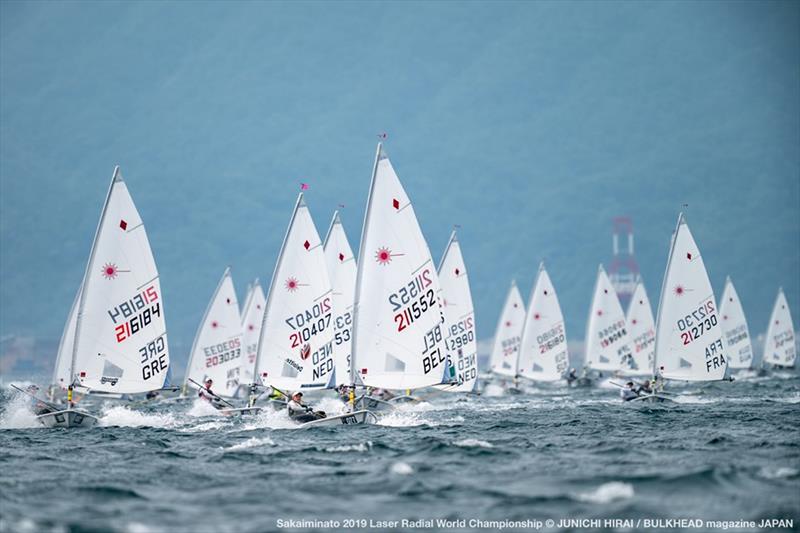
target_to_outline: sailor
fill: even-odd
[[[629,401],[634,399],[638,397],[638,395],[634,389],[634,384],[630,381],[626,383],[625,388],[622,388],[620,392],[621,399],[624,401]]]
[[[636,393],[640,395],[645,394],[649,395],[653,393],[653,391],[651,387],[651,384],[649,380],[644,380],[636,389]]]
[[[575,368],[574,367],[570,369],[569,373],[566,378],[568,386],[571,386],[578,378],[577,372]]]
[[[202,399],[208,402],[213,406],[218,409],[222,408],[220,407],[217,395],[213,392],[211,388],[213,384],[213,380],[209,377],[204,383],[204,388],[199,388],[198,396]]]
[[[149,401],[155,400],[159,395],[159,392],[154,390],[155,391],[151,391],[147,392],[145,399]]]
[[[287,406],[290,418],[294,421],[304,423],[323,418],[325,418],[325,413],[318,411],[316,412],[302,402],[303,392],[297,391],[292,394],[291,399],[288,403]]]
[[[26,390],[31,396],[31,407],[33,411],[37,416],[53,412],[55,411],[49,407],[44,403],[36,398],[35,399],[35,395],[39,390],[38,386],[34,385],[29,385]]]
[[[664,376],[665,366],[661,365],[657,373],[654,377],[652,381],[652,390],[658,392],[663,391],[665,381]]]

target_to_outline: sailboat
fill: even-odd
[[[787,301],[782,288],[779,289],[771,315],[769,325],[767,329],[763,358],[763,362],[777,367],[790,368],[794,367],[797,355],[793,322]]]
[[[68,370],[67,408],[43,414],[36,418],[46,427],[86,427],[96,424],[97,418],[85,411],[74,408],[72,394],[75,386],[98,392],[133,394],[161,389],[169,381],[170,363],[162,295],[158,273],[144,226],[119,170],[116,166],[97,228],[81,288],[76,319],[74,339]]]
[[[335,381],[334,338],[334,298],[320,238],[302,193],[297,199],[272,277],[262,322],[255,367],[255,372],[262,385],[290,394],[289,390],[317,390],[333,388]],[[305,423],[301,426],[318,425],[364,423],[371,414],[366,410]]]
[[[453,230],[438,268],[438,272],[442,293],[442,304],[447,326],[445,336],[445,342],[449,363],[448,378],[455,383],[440,386],[441,390],[448,392],[472,392],[475,388],[478,376],[477,353],[477,341],[475,331],[475,317],[467,269],[464,262],[456,232]]]
[[[505,378],[513,379],[513,386],[508,388],[509,392],[519,393],[517,386],[517,373],[520,350],[520,346],[526,315],[524,303],[515,281],[512,280],[495,332],[493,346],[490,358],[490,369],[492,374]]]
[[[266,300],[258,278],[249,288],[242,311],[242,338],[243,356],[240,361],[239,372],[239,385],[254,383],[254,373],[258,344]]]
[[[629,372],[633,375],[649,375],[652,371],[654,359],[655,343],[655,323],[649,299],[641,277],[639,277],[630,301],[626,316],[626,322],[628,329],[633,362],[633,366]]]
[[[555,382],[562,379],[569,365],[569,359],[564,320],[556,292],[542,261],[539,268],[536,280],[532,289],[521,339],[518,373],[520,377],[539,382]]]
[[[236,293],[231,274],[231,270],[228,266],[223,273],[201,320],[191,350],[184,383],[184,390],[193,390],[205,383],[208,378],[213,381],[212,391],[230,408],[220,409],[221,414],[251,414],[258,411],[246,409],[244,413],[224,399],[235,397],[241,383],[240,370],[243,353],[241,318]]]
[[[673,236],[665,275],[663,281],[657,316],[654,367],[654,375],[661,380],[674,380],[699,382],[725,380],[728,363],[728,351],[725,345],[714,293],[701,255],[684,217],[681,213]],[[642,396],[638,399],[670,399],[657,392]]]
[[[723,333],[729,357],[728,366],[732,369],[747,369],[752,366],[753,358],[753,351],[747,321],[738,295],[730,277],[726,277],[725,284],[719,306],[719,311]]]
[[[603,372],[612,373],[620,373],[631,370],[631,352],[625,315],[615,290],[608,277],[602,265],[599,265],[587,327],[585,339],[585,368],[597,371],[599,377]]]
[[[353,382],[370,387],[406,392],[398,401],[411,399],[409,391],[446,382],[445,375],[447,356],[445,343],[446,327],[440,300],[441,285],[427,243],[420,228],[411,202],[380,143],[377,150],[361,238],[356,284],[352,355],[354,373]]]

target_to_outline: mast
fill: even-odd
[[[112,178],[103,206],[94,237],[91,250],[81,285],[80,298],[75,333],[71,358],[68,372],[69,380],[68,386],[71,387],[74,381],[74,368],[76,360],[83,314],[86,300],[87,284],[89,277],[89,270],[93,262],[96,251],[96,246],[102,226],[104,221],[111,196],[115,183],[123,181],[119,165],[115,166]]]
[[[355,371],[355,363],[357,360],[357,352],[356,354],[358,328],[357,328],[360,303],[359,300],[360,292],[359,288],[362,282],[362,274],[365,262],[363,257],[368,224],[372,207],[372,198],[376,180],[376,176],[379,160],[385,155],[383,151],[382,143],[379,142],[376,150],[376,154],[372,172],[370,187],[367,200],[367,206],[362,227],[362,232],[359,244],[359,258],[356,279],[353,310],[353,321],[352,332],[350,376],[351,387],[355,387],[357,375]]]

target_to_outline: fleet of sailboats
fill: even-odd
[[[266,392],[289,399],[289,391],[322,391],[336,389],[346,408],[340,413],[299,425],[357,424],[375,421],[373,411],[420,399],[411,393],[432,387],[444,392],[471,393],[478,391],[479,371],[475,316],[468,273],[459,239],[453,230],[437,269],[410,200],[382,144],[377,146],[357,260],[337,210],[322,243],[302,192],[297,198],[266,296],[257,279],[249,286],[241,312],[230,268],[226,268],[199,324],[185,373],[183,393],[197,388],[228,404],[224,414],[254,414],[261,408],[252,405]],[[164,309],[158,272],[144,226],[118,167],[114,171],[81,286],[70,309],[57,352],[49,400],[66,391],[65,404],[48,403],[38,418],[47,427],[88,427],[97,422],[97,416],[74,406],[73,391],[116,395],[153,394],[171,383],[171,370]],[[727,380],[731,370],[754,368],[754,350],[744,310],[729,276],[718,305],[702,256],[682,213],[671,241],[655,322],[643,281],[638,278],[626,313],[602,264],[598,268],[585,334],[584,376],[645,379],[645,392],[635,399],[669,400],[662,387],[666,381],[705,382]],[[521,392],[525,386],[579,381],[570,364],[566,327],[554,285],[541,262],[526,307],[516,283],[512,281],[498,321],[484,381],[495,381],[509,392]],[[797,359],[794,327],[783,289],[777,295],[766,334],[762,366],[793,367]],[[238,408],[229,403],[246,397],[249,405]],[[390,400],[372,394],[387,393]]]

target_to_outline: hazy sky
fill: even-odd
[[[387,151],[413,202],[437,263],[453,225],[458,223],[471,280],[480,338],[491,337],[510,278],[516,277],[526,298],[540,259],[544,258],[561,299],[569,338],[582,338],[598,262],[609,262],[611,217],[625,213],[634,219],[639,264],[652,301],[656,305],[672,230],[682,203],[717,292],[731,274],[755,334],[764,330],[777,287],[783,284],[798,323],[800,306],[800,6],[797,2],[497,2],[381,3],[3,2],[0,12],[0,334],[58,338],[84,269],[113,166],[119,163],[148,230],[160,271],[173,355],[182,365],[200,317],[226,265],[230,264],[242,299],[246,283],[257,275],[268,284],[301,180],[311,185],[306,199],[323,234],[338,203],[353,247],[357,248],[377,134],[388,131]]]

